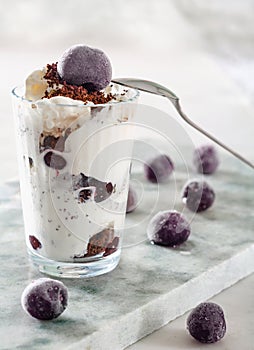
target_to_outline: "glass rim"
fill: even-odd
[[[129,98],[126,100],[120,101],[112,100],[106,103],[94,104],[86,104],[84,103],[83,105],[77,104],[72,104],[58,103],[54,104],[55,106],[68,107],[80,107],[78,108],[90,107],[94,108],[97,107],[101,107],[112,106],[121,104],[125,104],[133,102],[137,100],[140,94],[139,90],[137,89],[132,88],[115,83],[109,83],[114,85],[115,86],[125,87],[134,92],[134,95]],[[24,85],[16,85],[11,91],[12,95],[17,98],[30,104],[35,104],[35,105],[40,101],[43,99],[39,99],[35,101],[29,100],[17,93],[18,88],[24,88]],[[84,101],[78,100],[76,100],[82,102]]]

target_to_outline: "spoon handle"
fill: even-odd
[[[178,99],[174,104],[175,107],[178,112],[182,118],[183,119],[190,125],[204,135],[229,152],[243,162],[249,166],[253,169],[254,169],[254,164],[229,147],[209,133],[200,127],[196,124],[190,119],[187,116],[182,110]]]
[[[157,83],[151,81],[139,79],[131,78],[118,78],[111,81],[115,83],[133,88],[150,93],[162,96],[168,98],[174,106],[179,114],[185,122],[210,139],[243,162],[249,166],[254,170],[254,164],[229,147],[209,133],[193,122],[183,111],[181,107],[179,99],[172,91],[161,85]]]

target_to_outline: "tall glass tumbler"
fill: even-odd
[[[22,87],[13,88],[14,111],[16,124],[17,146],[20,174],[20,183],[26,241],[29,257],[38,266],[40,271],[53,276],[76,278],[96,276],[110,271],[116,267],[120,259],[121,241],[124,224],[129,182],[129,172],[132,152],[134,125],[132,124],[139,91],[129,89],[127,98],[123,101],[114,100],[106,104],[94,105],[86,105],[82,102],[69,99],[68,103],[60,96],[53,99],[45,99],[34,102],[23,99],[24,91]],[[122,88],[117,86],[118,91]]]

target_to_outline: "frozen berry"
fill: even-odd
[[[43,134],[41,134],[42,139],[40,142],[40,152],[42,152],[46,149],[54,149],[58,151],[63,152],[65,148],[65,142],[71,132],[70,128],[67,128],[61,136],[57,137],[56,137],[52,135],[46,135],[45,138]]]
[[[59,137],[56,137],[49,135],[47,136],[46,136],[43,143],[44,149],[55,149],[62,152],[64,151],[64,147],[65,139],[63,136]]]
[[[187,240],[191,232],[189,224],[183,215],[176,211],[163,211],[157,213],[151,220],[148,225],[147,230],[147,235],[150,241],[153,243],[160,245],[173,247],[181,244]]]
[[[128,197],[127,202],[126,213],[130,213],[130,212],[134,211],[137,205],[138,198],[136,190],[134,189],[132,185],[129,186]]]
[[[215,198],[215,193],[214,191],[208,183],[204,181],[191,181],[185,186],[182,197],[183,201],[190,210],[194,212],[199,212],[204,211],[211,207],[214,202]]]
[[[218,341],[223,338],[226,332],[226,324],[223,311],[221,307],[217,304],[210,302],[206,302],[198,305],[190,314],[187,319],[187,328],[192,336],[197,340],[203,343],[214,343]]]
[[[53,168],[54,169],[59,170],[63,169],[66,165],[66,160],[61,156],[50,151],[49,153],[48,151],[44,157],[45,164],[49,167]]]
[[[25,311],[33,317],[42,320],[50,320],[56,318],[66,309],[68,300],[68,290],[62,282],[53,279],[47,278],[41,278],[34,281],[27,286],[24,290],[22,294],[21,301],[22,306]]]
[[[84,189],[80,191],[79,194],[79,199],[81,203],[83,203],[87,201],[92,198],[93,193],[92,189]]]
[[[69,84],[81,86],[82,85],[90,91],[95,91],[100,90],[104,88],[110,83],[112,75],[112,69],[111,64],[108,58],[103,51],[99,50],[100,49],[91,48],[85,45],[79,44],[71,47],[64,52],[58,63],[57,68],[58,73],[63,80]]]
[[[89,181],[88,183],[89,177],[82,173],[81,173],[77,175],[72,175],[73,187],[74,190],[76,190],[80,189],[84,187],[89,187]]]
[[[86,191],[79,194],[81,198],[84,194],[88,194],[90,193],[86,190],[92,191],[91,190],[86,188],[90,187],[94,187],[95,188],[94,199],[97,203],[101,202],[105,200],[110,197],[110,196],[114,190],[114,187],[112,183],[103,182],[95,178],[86,176],[85,174],[81,173],[78,175],[73,175],[73,189],[76,190],[81,189]],[[91,192],[89,196],[89,198],[82,198],[85,200],[89,199],[91,197],[92,193],[93,192]]]
[[[42,247],[41,243],[40,242],[35,236],[31,235],[29,237],[30,244],[32,245],[33,249],[37,250],[38,249]]]
[[[159,183],[166,182],[169,178],[174,169],[174,167],[173,163],[170,158],[166,155],[160,155],[152,159],[145,164],[144,165],[144,170],[145,176],[150,182],[155,183]]]
[[[91,177],[89,177],[88,184],[89,182],[89,186],[94,187],[96,188],[94,198],[95,202],[99,203],[100,202],[106,200],[112,193],[114,188],[111,182],[110,183],[104,182],[101,181]]]
[[[196,168],[197,172],[205,174],[211,174],[215,172],[219,164],[219,160],[217,152],[213,145],[203,145],[194,150],[194,155],[193,160],[195,168]]]

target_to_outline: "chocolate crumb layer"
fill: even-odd
[[[59,84],[63,84],[64,82],[60,77],[57,71],[57,61],[56,63],[48,64],[47,63],[46,70],[47,68],[45,75],[44,74],[44,79],[46,79],[49,86],[49,87],[53,88],[54,84],[56,84],[56,86],[59,86]]]
[[[96,255],[105,252],[105,251],[108,246],[112,241],[114,236],[114,229],[112,228],[105,228],[105,229],[92,236],[89,240],[87,247],[87,252],[85,256],[86,257],[88,257]]]
[[[48,91],[46,90],[43,98],[51,98],[57,96],[68,97],[75,100],[83,101],[85,105],[86,103],[91,102],[95,104],[104,104],[110,101],[115,99],[114,95],[110,93],[106,94],[102,91],[88,91],[86,87],[81,86],[71,85],[61,79],[57,71],[57,63],[52,63],[51,65],[47,63],[46,72],[43,78],[47,80],[48,85],[52,90]]]
[[[117,250],[119,243],[119,237],[115,236],[112,241],[113,242],[110,242],[107,246],[103,255],[103,257],[105,257],[112,254],[117,251]]]

